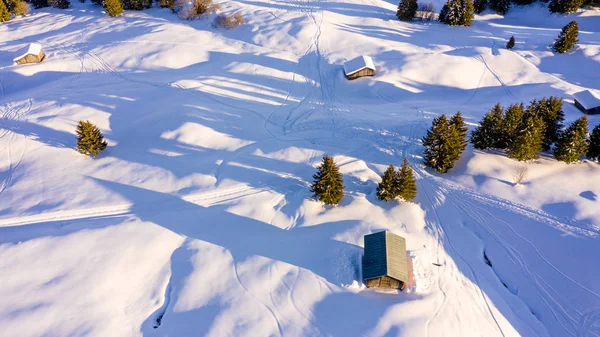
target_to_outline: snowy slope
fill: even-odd
[[[585,89],[600,90],[600,11],[587,10],[568,16],[550,15],[542,4],[513,9],[506,17],[489,14],[476,17],[472,27],[449,27],[435,23],[402,23],[394,19],[396,4],[382,0],[310,1],[221,1],[224,13],[241,11],[249,23],[231,31],[211,28],[211,18],[183,22],[167,10],[153,9],[109,19],[97,6],[73,2],[70,10],[45,9],[0,26],[0,336],[596,336],[600,336],[600,275],[594,267],[600,259],[600,164],[588,162],[566,165],[545,157],[531,165],[523,186],[512,185],[514,162],[498,154],[469,150],[448,175],[436,175],[422,166],[420,140],[433,117],[460,110],[472,126],[497,102],[506,105],[552,95],[564,96],[568,123],[580,116],[569,95]],[[385,228],[405,237],[414,262],[416,287],[407,293],[389,294],[361,288],[359,268],[363,235]],[[382,203],[374,196],[379,176],[389,163],[397,164],[407,156],[417,172],[419,193],[414,203]],[[338,207],[324,207],[310,198],[308,184],[324,152],[333,155],[344,176],[347,194]],[[90,119],[102,129],[110,145],[97,160],[74,152],[77,121]],[[563,25],[576,18],[581,30],[578,47],[565,55],[554,54],[549,47]],[[378,76],[347,82],[341,64],[361,54],[373,57]],[[30,43],[41,43],[47,58],[39,65],[13,66],[14,53]],[[503,48],[512,34],[518,42],[513,52]],[[589,116],[592,127],[600,123],[600,116]]]

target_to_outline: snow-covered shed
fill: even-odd
[[[372,58],[368,56],[360,56],[355,58],[344,63],[344,72],[347,79],[352,80],[360,77],[367,76],[374,76],[376,70]]]
[[[387,231],[382,231],[364,236],[364,253],[362,261],[362,270],[363,282],[368,287],[400,289],[406,288],[412,281],[410,269],[410,262],[407,256],[405,239],[402,237]]]
[[[21,49],[19,52],[20,55],[18,57],[14,58],[14,62],[18,64],[39,63],[44,59],[45,55],[40,44],[34,43]]]
[[[583,90],[585,91],[578,92],[573,95],[574,101],[575,106],[583,112],[589,114],[600,114],[600,97],[595,93],[589,90]]]

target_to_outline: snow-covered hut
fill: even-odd
[[[14,62],[18,64],[22,64],[37,63],[41,62],[44,59],[45,55],[40,44],[33,43],[28,46],[20,50],[20,54],[18,57],[14,58]]]
[[[575,106],[583,112],[587,114],[600,114],[600,97],[593,92],[589,90],[583,90],[585,91],[578,92],[573,95],[574,99]]]
[[[374,76],[376,70],[372,59],[368,56],[360,56],[355,58],[344,63],[344,72],[347,79],[352,80],[360,77],[367,76]]]
[[[364,236],[364,255],[362,261],[362,270],[363,282],[367,287],[399,289],[405,289],[412,281],[410,269],[410,262],[407,256],[405,238],[386,231],[382,231]]]

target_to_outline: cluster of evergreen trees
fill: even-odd
[[[526,109],[523,104],[514,104],[505,109],[497,104],[483,117],[478,126],[472,133],[470,141],[475,148],[484,150],[492,148],[504,150],[510,158],[520,161],[529,161],[539,158],[541,151],[550,151],[554,145],[552,153],[557,160],[570,163],[580,160],[580,156],[587,155],[592,161],[597,158],[596,152],[599,135],[588,140],[587,136],[588,118],[584,116],[577,120],[564,131],[564,113],[562,109],[562,99],[558,97],[551,97],[533,101]]]
[[[444,114],[432,121],[432,125],[425,136],[422,141],[425,147],[424,154],[424,162],[425,166],[430,167],[441,173],[445,173],[452,169],[457,160],[459,160],[467,146],[467,137],[468,129],[460,112],[458,112],[449,119]]]
[[[344,195],[344,190],[343,177],[333,159],[330,155],[325,154],[320,165],[318,166],[317,171],[313,176],[313,182],[311,185],[311,191],[316,199],[328,205],[337,205]],[[394,166],[390,165],[381,177],[382,179],[377,188],[377,196],[380,200],[389,201],[399,197],[407,202],[416,198],[417,188],[412,169],[406,158],[400,170],[396,172]]]
[[[496,13],[504,15],[508,12],[512,5],[527,5],[532,4],[536,0],[474,0],[474,12],[479,14],[488,8]],[[600,7],[600,0],[551,0],[548,6],[550,12],[554,13],[567,14],[576,12],[579,8],[588,6],[593,7]]]
[[[0,22],[5,22],[10,20],[14,16],[24,15],[28,14],[29,10],[29,5],[25,1],[21,0],[0,0]]]
[[[382,180],[379,184],[377,190],[377,196],[380,200],[389,201],[398,198],[398,197],[406,201],[412,201],[416,196],[417,188],[412,169],[409,164],[407,159],[405,158],[402,166],[398,172],[393,165],[389,165],[385,172],[381,177]]]

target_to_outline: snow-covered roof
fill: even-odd
[[[598,107],[600,107],[600,99],[597,94],[589,90],[583,90],[585,91],[578,92],[573,95],[574,98],[587,110]]]
[[[364,69],[369,68],[375,70],[375,65],[374,67],[373,60],[368,56],[360,56],[355,58],[344,63],[344,71],[347,76]]]
[[[20,56],[17,57],[12,60],[15,61],[15,62],[20,59],[30,54],[37,55],[39,55],[42,50],[42,46],[40,44],[36,43],[31,43],[29,46],[25,47],[20,50]]]

